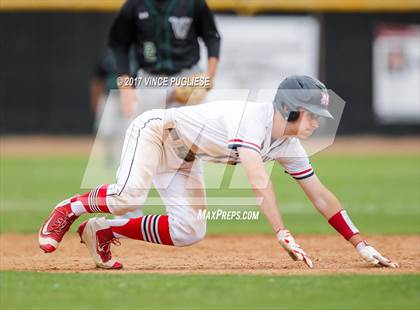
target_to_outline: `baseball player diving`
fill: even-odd
[[[172,246],[185,246],[195,244],[204,238],[206,231],[206,219],[197,215],[207,208],[204,179],[201,162],[206,161],[243,165],[245,172],[259,202],[261,208],[280,244],[295,261],[303,261],[308,267],[313,268],[312,260],[296,241],[285,225],[278,208],[274,187],[264,167],[263,162],[275,160],[294,178],[312,203],[334,229],[353,245],[362,258],[369,264],[395,268],[399,265],[381,255],[377,250],[366,242],[336,197],[324,186],[316,175],[299,139],[309,138],[319,125],[319,118],[333,118],[328,109],[328,95],[326,87],[318,80],[305,76],[291,76],[282,81],[279,86],[273,102],[253,102],[231,101],[211,102],[200,105],[177,108],[151,110],[141,115],[131,124],[126,133],[116,184],[102,185],[82,195],[76,195],[58,204],[39,230],[39,247],[47,253],[54,252],[76,218],[87,213],[109,213],[120,215],[135,209],[144,203],[152,184],[156,187],[166,207],[167,214],[148,215],[132,219],[118,219],[92,218],[82,223],[78,229],[81,240],[87,247],[97,267],[107,269],[120,269],[123,265],[111,256],[111,244],[117,243],[119,238],[128,238]]]

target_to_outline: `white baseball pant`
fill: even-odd
[[[165,205],[169,220],[169,229],[172,241],[177,246],[184,246],[193,244],[203,239],[206,231],[206,220],[198,218],[198,211],[206,209],[206,199],[202,166],[199,158],[191,162],[187,162],[177,156],[171,144],[171,140],[166,133],[168,123],[172,123],[165,118],[165,110],[150,110],[139,116],[130,126],[127,130],[121,157],[120,167],[117,172],[117,182],[108,187],[107,196],[107,206],[113,215],[121,215],[134,210],[144,205],[150,189],[153,184],[158,191]]]

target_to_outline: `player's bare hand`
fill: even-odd
[[[285,229],[286,230],[281,230],[277,233],[277,237],[281,246],[285,249],[293,260],[298,261],[303,261],[309,268],[313,268],[313,263],[312,261],[306,253],[300,246],[300,245],[296,243],[294,238],[290,233],[289,231]]]
[[[356,247],[361,257],[367,262],[372,265],[376,266],[380,266],[394,268],[398,268],[399,264],[396,262],[394,262],[387,258],[381,255],[376,249],[369,245],[368,245],[364,242],[360,242]]]

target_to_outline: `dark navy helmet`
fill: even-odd
[[[333,119],[333,115],[328,111],[329,97],[328,91],[325,85],[317,79],[307,76],[289,76],[280,83],[274,101],[275,106],[286,119],[291,112],[297,112],[301,108],[310,112],[318,116]],[[288,111],[284,111],[286,107]]]

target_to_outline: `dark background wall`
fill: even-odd
[[[94,64],[105,49],[106,35],[115,13],[49,12],[1,12],[0,17],[0,99],[1,109],[0,132],[5,133],[91,133],[93,117],[90,111],[88,101],[88,85],[93,69]],[[339,129],[339,134],[348,134],[374,132],[393,133],[419,133],[419,124],[381,127],[375,120],[372,109],[372,48],[374,27],[379,23],[411,24],[419,22],[418,14],[327,13],[320,15],[323,29],[322,63],[321,76],[328,86],[346,100],[347,104],[343,119]]]
[[[106,35],[114,14],[104,13],[84,13],[56,12],[44,13],[29,12],[25,13],[0,13],[0,27],[1,49],[0,56],[1,84],[0,88],[1,116],[1,132],[17,132],[80,133],[91,132],[93,117],[89,109],[88,90],[89,79],[92,75],[93,67],[104,49]]]
[[[373,109],[372,61],[374,30],[379,23],[388,23],[397,25],[412,24],[419,24],[419,14],[391,14],[341,13],[331,13],[324,16],[323,21],[324,39],[323,56],[324,68],[321,68],[321,72],[327,85],[343,98],[346,102],[346,107],[339,128],[339,133],[358,133],[375,132],[397,134],[408,134],[419,133],[419,124],[380,126],[374,116]]]

